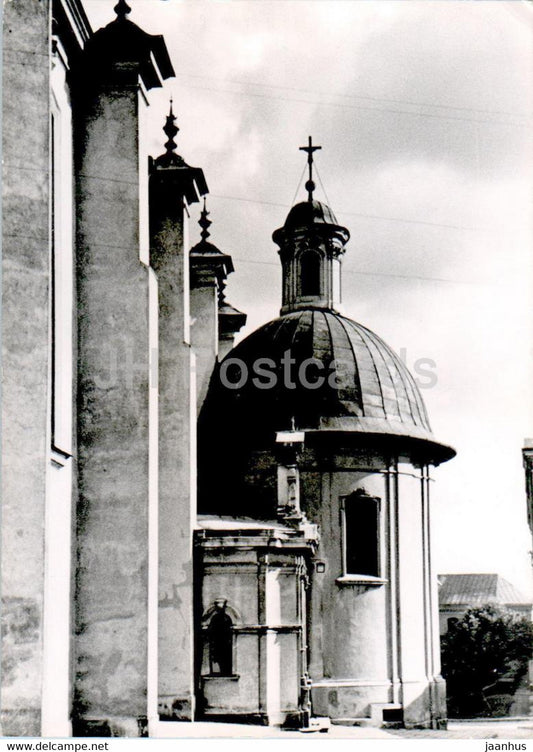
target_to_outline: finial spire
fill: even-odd
[[[174,138],[180,130],[176,123],[176,118],[173,112],[173,100],[171,97],[170,102],[170,109],[169,114],[166,119],[166,123],[163,129],[169,140],[164,144],[167,151],[167,155],[171,155],[175,152],[177,145]]]
[[[206,199],[204,195],[204,202],[203,209],[201,213],[201,217],[198,223],[202,229],[201,236],[203,242],[205,242],[210,235],[208,229],[212,223],[208,218],[209,213],[206,208]]]
[[[323,147],[319,146],[313,145],[311,136],[309,136],[308,141],[308,145],[303,147],[299,147],[299,150],[306,151],[308,156],[307,161],[308,165],[309,173],[308,181],[306,182],[305,187],[308,192],[308,201],[311,202],[313,201],[313,191],[315,190],[316,186],[313,180],[313,153],[316,151],[321,149]]]
[[[125,20],[126,16],[131,12],[131,7],[127,4],[126,0],[119,0],[114,8],[114,10],[117,16],[117,20]]]

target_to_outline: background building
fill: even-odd
[[[490,603],[510,610],[527,618],[531,618],[531,611],[533,604],[510,583],[506,579],[495,573],[485,574],[476,573],[472,574],[448,574],[438,575],[439,592],[439,612],[440,634],[444,634],[449,628],[450,624],[460,618],[468,608],[482,606]]]

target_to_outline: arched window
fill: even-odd
[[[226,611],[226,601],[221,604],[217,604],[216,609],[208,624],[207,634],[209,649],[209,657],[210,675],[231,676],[233,671],[233,623],[231,618]]]
[[[358,491],[346,497],[343,501],[343,514],[344,520],[343,531],[344,553],[344,574],[380,577],[379,554],[379,499],[367,495],[363,492]]]
[[[301,257],[300,263],[301,273],[301,294],[304,296],[311,296],[320,295],[320,272],[321,262],[320,255],[314,251],[306,251]]]

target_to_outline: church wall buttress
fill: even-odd
[[[183,195],[164,177],[156,173],[152,175],[150,192],[151,212],[151,262],[157,278],[159,334],[158,367],[159,400],[158,421],[159,553],[158,654],[158,710],[160,718],[171,720],[194,720],[193,564],[192,559],[192,531],[196,513],[195,462],[195,431],[196,411],[193,352],[189,343],[188,258],[184,244],[185,212]]]
[[[49,462],[48,398],[49,390],[49,334],[50,248],[49,223],[50,199],[49,172],[49,67],[42,62],[49,59],[48,35],[50,3],[21,0],[15,3],[5,3],[3,11],[3,142],[2,341],[3,351],[2,374],[2,645],[3,667],[1,677],[0,700],[3,734],[10,736],[39,736],[41,732],[41,706],[44,555],[44,530],[47,466]],[[23,137],[21,123],[30,127],[31,137]]]
[[[199,413],[206,396],[211,376],[216,363],[218,348],[218,308],[216,279],[206,280],[204,284],[198,281],[191,291],[191,339],[196,358],[196,370],[197,412]]]
[[[82,106],[79,119],[81,150],[77,184],[78,203],[79,385],[79,473],[77,605],[76,646],[77,674],[75,706],[77,733],[92,733],[95,726],[103,725],[110,734],[115,723],[119,734],[134,735],[146,712],[147,643],[146,632],[147,615],[148,405],[149,349],[148,328],[148,274],[139,257],[138,108],[141,104],[136,80],[98,87]]]

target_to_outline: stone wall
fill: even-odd
[[[49,99],[48,34],[50,5],[48,1],[20,0],[3,4],[3,194],[2,287],[3,305],[2,328],[3,363],[2,378],[2,657],[3,661],[1,682],[2,732],[6,735],[39,735],[42,673],[42,638],[44,563],[44,524],[49,432],[48,427],[50,248],[49,227]]]

